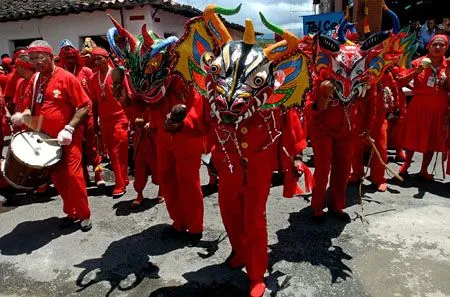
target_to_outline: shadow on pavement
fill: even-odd
[[[403,188],[417,188],[418,192],[412,196],[419,199],[424,197],[425,193],[429,193],[441,197],[446,198],[450,198],[449,183],[444,183],[440,181],[426,181],[422,179],[416,174],[414,175],[409,175],[405,177],[403,183],[393,179],[389,179],[387,182],[388,184],[397,185]]]
[[[0,195],[5,197],[5,201],[1,204],[5,207],[16,207],[21,206],[38,203],[44,203],[52,201],[54,197],[56,197],[59,195],[55,187],[49,187],[48,191],[44,193],[34,193],[31,191],[26,192],[9,187],[5,189],[0,190]]]
[[[269,270],[270,274],[266,283],[270,285],[279,283],[276,279],[284,275],[278,271],[273,271],[275,264],[281,261],[293,262],[294,263],[306,262],[316,266],[321,266],[327,268],[331,275],[332,283],[337,283],[341,280],[345,281],[347,278],[351,278],[352,270],[342,260],[351,260],[352,256],[343,251],[341,247],[332,245],[332,239],[338,237],[344,229],[346,224],[341,221],[328,217],[323,225],[316,225],[311,222],[311,207],[307,207],[296,213],[291,213],[288,220],[290,224],[288,228],[277,231],[278,243],[269,246],[270,250],[269,255]],[[276,291],[281,288],[271,288],[272,291]]]
[[[127,216],[131,214],[132,213],[137,213],[146,211],[152,208],[157,205],[159,204],[155,202],[159,199],[156,198],[152,199],[146,198],[145,197],[141,204],[138,208],[133,208],[131,207],[133,200],[121,201],[118,202],[113,205],[113,209],[117,210],[116,211],[116,216]],[[162,204],[164,203],[159,203]]]
[[[149,297],[227,297],[247,297],[249,292],[245,289],[242,289],[245,285],[236,284],[236,280],[246,280],[246,274],[242,271],[234,271],[230,270],[222,264],[205,267],[197,271],[183,274],[183,277],[187,280],[187,284],[176,286],[170,286],[158,289],[151,293]],[[215,276],[220,276],[222,281],[213,280],[211,279]]]
[[[70,234],[80,229],[76,223],[71,227],[63,230],[59,229],[59,225],[60,219],[56,217],[52,217],[43,220],[23,222],[19,224],[9,233],[0,238],[0,251],[1,255],[11,255],[30,254],[34,251],[46,245],[55,239],[59,238],[60,236]]]
[[[203,197],[207,197],[218,192],[218,184],[206,184],[201,186]]]
[[[120,239],[111,243],[104,253],[101,258],[90,259],[74,266],[85,270],[78,277],[76,283],[79,288],[77,292],[82,291],[100,282],[107,281],[112,287],[106,292],[105,296],[109,296],[114,290],[127,291],[137,287],[145,278],[154,279],[159,278],[159,268],[151,262],[151,256],[160,255],[185,247],[186,242],[180,239],[166,236],[164,233],[170,226],[166,224],[160,224],[151,227],[140,233]],[[96,294],[98,296],[103,294]]]
[[[87,189],[88,196],[102,196],[106,195],[107,196],[112,197],[112,193],[114,188],[114,184],[110,185],[105,185],[104,187],[100,187],[100,188],[95,185],[89,186]]]

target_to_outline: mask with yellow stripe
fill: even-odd
[[[306,58],[298,48],[299,40],[295,35],[270,23],[260,14],[261,20],[267,28],[281,36],[283,40],[263,48],[257,45],[253,23],[248,18],[245,22],[245,31],[242,40],[234,40],[218,15],[231,15],[239,12],[240,6],[234,9],[227,9],[210,4],[206,8],[202,17],[191,20],[187,25],[187,31],[175,48],[179,54],[181,63],[175,68],[187,80],[192,81],[197,88],[207,99],[211,107],[211,114],[221,123],[237,125],[241,122],[249,118],[258,110],[272,108],[282,105],[293,105],[300,102],[310,85],[309,73]]]

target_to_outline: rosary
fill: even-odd
[[[98,80],[99,86],[101,90],[101,96],[104,101],[105,99],[106,94],[105,92],[105,88],[106,82],[110,73],[113,70],[109,67],[108,66],[108,70],[105,76],[103,83],[101,82],[100,77],[100,70],[98,73]]]
[[[277,138],[281,136],[282,132],[277,129],[277,125],[275,117],[273,111],[271,111],[271,113],[269,116],[265,117],[260,113],[259,114],[263,119],[266,124],[268,134],[269,134],[271,142],[266,145],[261,149],[264,150],[265,150],[277,140]],[[273,130],[271,127],[269,122],[271,118],[272,120],[273,126]],[[273,135],[273,132],[275,132],[275,135]]]
[[[351,125],[350,117],[349,112],[350,106],[351,108],[352,103],[351,103],[346,106],[344,106],[344,112],[349,131],[351,131],[352,130]]]
[[[246,184],[247,180],[247,162],[248,162],[247,158],[243,157],[242,152],[240,149],[238,141],[236,135],[236,133],[231,131],[225,130],[221,130],[228,133],[226,139],[222,139],[219,134],[216,128],[215,131],[218,141],[221,144],[221,148],[224,153],[228,163],[228,167],[230,171],[230,173],[233,173],[233,167],[234,167],[232,163],[228,153],[225,147],[225,143],[232,137],[233,144],[235,145],[237,151],[239,156],[240,156],[241,164],[244,170],[243,183],[244,184]]]

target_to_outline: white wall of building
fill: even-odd
[[[66,38],[72,41],[75,47],[81,48],[80,37],[84,36],[105,35],[107,30],[113,25],[106,14],[111,14],[114,18],[120,22],[121,18],[119,10],[109,10],[107,11],[98,11],[91,13],[85,12],[78,14],[74,14],[59,16],[47,16],[43,18],[12,22],[0,23],[0,53],[7,53],[11,54],[14,48],[14,40],[38,38],[42,38],[50,43],[56,52],[59,50],[59,44],[61,40]],[[152,7],[148,5],[133,8],[134,9],[123,9],[124,24],[126,29],[134,34],[140,34],[142,25],[146,22],[149,29],[154,31],[162,37],[166,33],[172,33],[179,37],[184,33],[184,25],[188,18],[161,10],[156,10]],[[242,38],[242,33],[234,30],[230,30],[231,35],[235,38]],[[130,16],[139,16],[144,15],[145,20],[130,20]],[[156,22],[150,17],[154,14],[154,18],[159,18],[161,22]]]

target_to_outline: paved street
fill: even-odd
[[[58,229],[58,218],[63,216],[60,197],[36,198],[20,195],[7,200],[0,210],[0,296],[67,296],[206,297],[241,297],[247,294],[246,276],[243,271],[230,271],[222,264],[231,251],[220,218],[216,192],[205,198],[205,227],[204,238],[198,247],[185,247],[184,242],[162,235],[170,221],[164,204],[155,206],[150,198],[157,196],[155,186],[148,186],[145,192],[146,200],[141,210],[131,211],[129,205],[134,196],[131,184],[125,197],[113,200],[111,196],[100,193],[94,188],[89,189],[94,228],[86,234],[74,228],[62,231]],[[439,164],[436,170],[437,182],[422,182],[412,175],[401,186],[391,179],[388,192],[379,195],[371,186],[364,186],[365,196],[363,201],[366,224],[360,219],[362,211],[357,199],[358,187],[349,187],[348,211],[354,220],[347,226],[329,218],[323,227],[310,223],[310,197],[287,199],[281,198],[282,186],[272,187],[267,209],[270,265],[266,280],[269,288],[266,296],[288,297],[313,296],[383,296],[442,297],[450,295],[450,179],[442,180],[442,172]],[[417,156],[411,172],[417,172],[421,156]],[[207,182],[205,170],[202,166],[202,184]],[[392,168],[398,170],[398,165],[391,163]],[[113,189],[108,185],[109,195]]]

